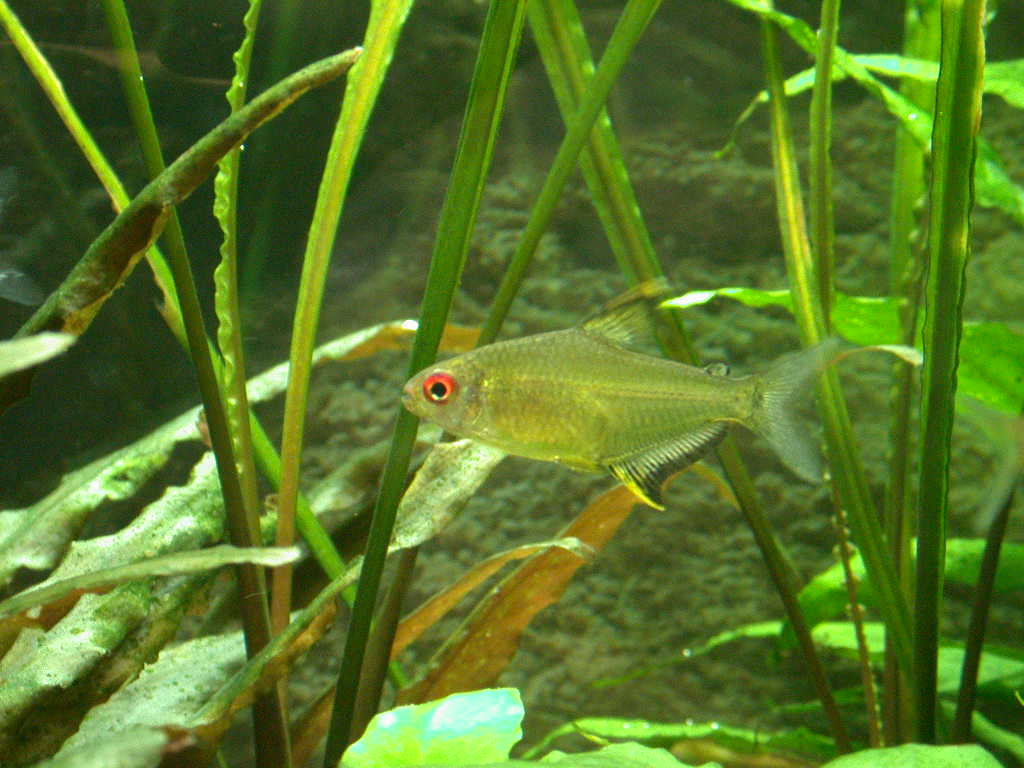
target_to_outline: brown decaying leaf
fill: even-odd
[[[518,547],[491,557],[477,564],[459,578],[456,582],[430,598],[399,623],[392,646],[392,659],[450,611],[471,591],[510,561],[522,559],[554,546],[554,541]]]
[[[529,559],[502,581],[474,611],[463,626],[443,648],[424,677],[398,694],[399,704],[419,703],[440,698],[455,692],[479,689],[493,684],[515,653],[522,632],[539,611],[560,598],[569,580],[585,560],[580,556],[560,549],[550,549]],[[618,486],[596,498],[561,534],[560,538],[575,537],[596,551],[601,550],[639,501],[627,488]]]

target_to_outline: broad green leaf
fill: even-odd
[[[799,597],[802,610],[810,626],[843,614],[847,601],[847,595],[842,564],[836,563],[812,579],[801,591]],[[976,581],[984,548],[984,540],[955,538],[947,540],[945,573],[947,581],[972,586]],[[1006,542],[1003,546],[994,584],[995,594],[1005,594],[1024,590],[1024,544]],[[858,581],[858,602],[873,607],[876,597],[867,578],[859,555],[855,554],[850,561],[851,570]],[[788,632],[784,637],[789,638]]]
[[[77,765],[76,757],[93,752],[109,739],[147,727],[161,729],[166,726],[188,727],[191,717],[222,684],[245,663],[244,641],[240,632],[194,639],[163,650],[155,662],[146,666],[136,679],[117,692],[105,703],[93,708],[84,719],[78,731],[64,743],[55,758],[68,765]]]
[[[342,758],[343,768],[385,768],[439,764],[457,766],[478,764],[482,761],[499,761],[507,759],[510,749],[521,737],[522,704],[518,691],[507,688],[454,694],[443,699],[424,704],[399,707],[375,716],[360,739],[349,747]]]
[[[555,751],[538,763],[524,760],[505,761],[498,763],[476,764],[468,765],[464,763],[433,763],[416,766],[416,768],[536,768],[541,765],[553,764],[563,768],[723,768],[719,763],[705,763],[700,766],[693,766],[678,760],[665,750],[651,748],[636,744],[616,744],[607,746],[594,752],[567,754]],[[349,768],[349,764],[343,762],[338,768]],[[381,768],[389,768],[386,764],[381,763]]]
[[[982,655],[978,678],[979,690],[994,695],[1012,697],[1014,691],[1024,685],[1024,659],[1014,657],[1012,650],[1004,651],[988,644]],[[952,695],[958,691],[964,652],[960,644],[946,643],[939,649],[937,689],[939,693]],[[851,622],[825,622],[816,626],[813,631],[815,641],[834,649],[851,654],[857,651],[856,636]],[[866,639],[873,663],[880,664],[884,648],[884,628],[879,622],[865,622],[863,626]]]
[[[1017,414],[1024,400],[1024,335],[1015,332],[1001,322],[965,322],[961,344],[958,374],[958,392],[975,398],[1000,411]],[[851,296],[837,292],[831,321],[836,332],[855,344],[867,346],[899,344],[899,300],[888,297],[865,297]],[[711,290],[694,291],[664,302],[663,306],[685,308],[707,303],[717,296],[727,297],[751,307],[777,306],[792,312],[792,306],[788,291],[730,287]]]
[[[907,744],[897,747],[868,750],[844,756],[826,764],[823,768],[1000,768],[1000,762],[978,745],[935,746],[916,744]]]
[[[932,115],[913,104],[901,94],[878,80],[869,69],[868,64],[881,64],[880,60],[864,62],[838,46],[835,50],[835,78],[849,76],[880,101],[914,138],[921,147],[927,149],[931,146]],[[979,204],[1001,208],[1019,223],[1024,223],[1024,189],[1014,183],[1005,170],[1003,162],[992,146],[982,138],[978,142],[978,155],[975,167],[975,188]],[[729,0],[732,4],[754,13],[777,24],[801,47],[810,55],[814,57],[817,43],[815,31],[804,21],[780,12],[758,0]],[[1014,62],[1003,62],[1004,67],[993,75],[999,85],[992,92],[998,93],[1012,103],[1020,94],[1019,78],[1014,81],[1017,70]],[[927,72],[921,67],[908,62],[900,66],[905,66],[908,74],[923,78]],[[793,86],[809,87],[813,82],[813,72],[804,74]],[[741,119],[748,117],[751,111],[749,107]],[[990,75],[986,69],[986,80]]]
[[[607,718],[579,718],[552,731],[528,753],[532,755],[537,754],[559,737],[567,735],[580,734],[598,741],[630,741],[652,747],[669,747],[684,740],[708,740],[738,752],[758,752],[784,751],[796,753],[819,759],[828,759],[836,754],[834,743],[828,738],[802,728],[786,731],[771,732],[733,727],[716,722],[694,723],[660,723],[637,719]]]
[[[40,605],[44,605],[59,599],[77,590],[87,591],[114,584],[158,576],[180,575],[204,571],[241,563],[250,563],[273,567],[296,561],[300,554],[297,548],[282,548],[264,547],[242,548],[223,545],[199,551],[182,552],[140,560],[128,565],[103,569],[60,580],[53,581],[25,590],[0,604],[0,618],[4,618]]]
[[[0,377],[28,368],[52,358],[62,353],[75,341],[76,337],[72,334],[44,332],[23,338],[0,342]]]
[[[4,678],[0,690],[0,754],[11,754],[22,738],[21,727],[36,706],[49,706],[58,692],[86,675],[121,643],[130,631],[145,617],[150,597],[149,584],[144,582],[123,585],[104,595],[85,595],[65,617],[47,633],[23,632],[0,664],[0,677]]]
[[[112,734],[108,733],[73,750],[62,750],[57,756],[38,764],[37,768],[155,768],[160,764],[169,743],[173,737],[163,729],[137,726]]]
[[[653,663],[631,671],[627,674],[612,678],[602,678],[591,684],[595,688],[603,688],[617,685],[652,674],[663,668],[688,663],[690,659],[707,653],[719,646],[744,638],[777,637],[784,624],[779,621],[766,621],[747,624],[735,629],[719,633],[703,644],[685,649],[674,657]]]
[[[1024,738],[1021,734],[1013,732],[997,726],[976,710],[972,717],[972,733],[975,739],[982,743],[1005,751],[1014,757],[1020,765],[1024,765]],[[946,713],[947,721],[952,722],[956,708],[952,702],[941,702]]]
[[[1024,58],[1006,61],[994,62],[987,62],[985,68],[985,91],[1001,96],[1008,104],[1024,110]]]
[[[578,754],[566,754],[555,752],[545,757],[541,762],[545,764],[551,763],[566,768],[679,768],[682,763],[664,749],[657,749],[633,743],[612,744],[594,752]],[[715,768],[718,763],[706,763],[703,768]]]

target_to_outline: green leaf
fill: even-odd
[[[887,65],[896,68],[891,74],[905,74],[920,79],[935,79],[922,64],[909,60],[897,63],[898,57],[869,57],[867,62],[837,46],[835,50],[835,78],[849,76],[880,101],[914,138],[921,147],[927,149],[931,142],[932,115],[915,105],[901,94],[878,80],[869,69]],[[976,194],[981,205],[999,207],[1020,223],[1024,223],[1024,189],[1016,185],[1006,172],[998,153],[984,139],[980,137],[975,172]],[[807,53],[814,57],[817,45],[815,33],[806,22],[780,12],[757,0],[728,0],[733,4],[776,23]],[[1015,62],[1003,62],[986,68],[985,79],[990,77],[989,67],[997,66],[994,76],[998,85],[988,91],[1002,96],[1015,106],[1020,93],[1019,65]],[[791,85],[795,90],[813,85],[813,71],[801,73]],[[752,111],[749,107],[740,120],[746,119]]]
[[[785,731],[771,732],[733,727],[716,722],[694,723],[661,723],[637,719],[607,718],[579,718],[551,731],[539,744],[529,750],[528,755],[537,754],[559,737],[566,735],[579,734],[597,741],[627,740],[651,747],[668,747],[680,741],[694,739],[709,740],[738,752],[783,750],[821,759],[828,759],[837,753],[831,739],[801,728]]]
[[[93,708],[82,722],[77,732],[65,742],[55,758],[60,764],[78,766],[79,755],[88,755],[99,749],[109,739],[139,730],[143,727],[161,729],[167,726],[188,727],[195,713],[225,681],[245,663],[244,641],[240,632],[194,639],[163,650],[156,661],[146,666],[137,678],[118,691],[105,703]]]
[[[683,764],[664,749],[656,749],[633,743],[609,745],[595,752],[579,754],[566,754],[554,752],[544,758],[541,763],[550,763],[567,768],[678,768]],[[706,763],[703,768],[715,768],[718,763]]]
[[[0,377],[28,368],[50,359],[62,353],[74,342],[76,338],[73,334],[44,332],[24,338],[0,342]]]
[[[747,624],[735,629],[724,631],[714,636],[704,644],[685,649],[682,653],[666,660],[658,661],[614,678],[602,678],[591,684],[595,688],[611,687],[655,673],[659,669],[686,663],[691,659],[709,652],[715,648],[742,638],[778,637],[783,625],[781,621],[766,621]]]
[[[287,548],[260,547],[244,548],[223,545],[204,550],[177,553],[140,560],[127,565],[103,569],[48,583],[28,589],[0,603],[0,619],[37,606],[53,602],[77,590],[94,590],[100,587],[157,576],[180,575],[204,571],[241,563],[250,563],[274,567],[295,561],[299,556],[299,550],[293,547]]]
[[[994,322],[965,322],[958,371],[958,392],[975,398],[1000,411],[1018,414],[1024,401],[1024,336],[1011,330],[1006,324]],[[867,346],[873,345],[896,344],[900,342],[899,317],[900,300],[889,297],[866,297],[852,296],[836,292],[831,322],[836,332],[855,344]],[[792,313],[792,303],[788,291],[729,287],[711,290],[693,291],[665,302],[663,306],[683,308],[705,304],[718,296],[727,297],[751,307],[779,306]]]
[[[73,751],[62,751],[58,756],[39,764],[37,768],[110,768],[114,765],[118,768],[155,768],[159,766],[172,736],[160,728],[134,727],[115,734],[105,733],[100,737]]]
[[[507,688],[454,694],[443,699],[424,704],[400,707],[375,716],[360,739],[349,747],[342,758],[342,768],[386,768],[437,764],[458,766],[478,764],[482,761],[501,761],[507,759],[510,749],[521,737],[522,704],[518,691]]]
[[[842,564],[836,563],[812,579],[801,591],[799,598],[802,609],[810,626],[841,615],[845,609],[847,597]],[[976,583],[984,546],[984,540],[955,538],[947,540],[945,575],[946,581],[972,586]],[[1024,590],[1024,544],[1005,542],[1001,553],[999,567],[996,574],[994,588],[995,594],[1005,594]],[[875,604],[876,595],[865,575],[863,564],[858,554],[854,555],[850,562],[853,573],[858,582],[858,601],[870,607]],[[789,632],[784,632],[785,643],[790,641]]]
[[[66,475],[57,488],[43,499],[23,509],[0,511],[0,586],[6,585],[19,569],[46,570],[56,565],[90,513],[108,503],[130,499],[164,466],[177,442],[199,438],[194,424],[198,412],[194,409],[138,441]],[[102,561],[94,569],[111,563]]]
[[[982,657],[978,679],[979,689],[985,689],[989,695],[1012,698],[1014,691],[1024,684],[1024,660],[1017,658],[1012,650],[999,649],[987,644]],[[964,654],[962,644],[946,642],[939,648],[937,690],[940,694],[953,695],[958,691]],[[824,622],[815,627],[813,634],[816,642],[851,655],[858,651],[853,624],[849,622]],[[866,622],[863,628],[873,663],[881,664],[884,647],[884,634],[882,625],[877,622]]]
[[[448,443],[438,443],[433,446],[402,498],[397,511],[391,546],[401,548],[414,547],[432,538],[461,510],[494,468],[506,455],[504,451],[470,440],[460,440]]]
[[[917,744],[907,744],[897,747],[868,750],[844,756],[828,763],[822,768],[999,768],[1000,763],[981,747],[976,745],[932,746]]]
[[[1024,110],[1024,59],[1017,59],[1008,61],[996,62],[988,62],[985,67],[984,86],[986,92],[998,95],[1011,105]]]
[[[89,673],[145,618],[150,598],[150,584],[142,582],[123,585],[104,595],[85,595],[65,617],[46,633],[23,631],[5,656],[0,671],[3,681],[0,691],[0,754],[8,754],[23,739],[22,726],[38,705],[51,710],[52,697]]]

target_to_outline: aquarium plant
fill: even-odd
[[[492,0],[462,18],[472,44],[454,148],[432,223],[429,265],[423,285],[392,285],[419,297],[418,319],[373,315],[374,323],[322,342],[340,246],[350,232],[355,181],[373,187],[368,146],[397,126],[384,104],[405,59],[423,80],[462,74],[401,44],[417,25],[413,0],[371,0],[369,7],[251,0],[238,9],[227,79],[168,72],[159,55],[136,47],[138,29],[171,24],[185,3],[99,3],[107,46],[69,50],[37,41],[46,13],[0,0],[0,20],[26,87],[12,88],[3,105],[29,157],[63,203],[68,230],[89,233],[73,264],[0,349],[0,409],[30,408],[38,383],[86,345],[132,284],[154,284],[167,334],[187,355],[199,402],[173,418],[154,420],[112,450],[95,450],[35,499],[0,514],[0,765],[127,765],[519,766],[541,762],[625,768],[679,765],[994,766],[1024,762],[1019,691],[1024,680],[1021,644],[986,642],[989,611],[1001,599],[1019,611],[1023,546],[1009,533],[1024,449],[1024,327],[1012,307],[998,319],[965,316],[974,217],[984,207],[1018,230],[1024,219],[1024,194],[1012,162],[984,136],[984,94],[1023,109],[1022,59],[987,61],[985,37],[1021,22],[985,0],[906,0],[900,49],[855,53],[842,46],[845,16],[838,0],[823,0],[812,23],[765,0],[720,0],[733,16],[760,29],[760,58],[737,62],[757,83],[718,158],[741,151],[752,121],[766,120],[774,215],[786,281],[737,286],[712,273],[701,286],[674,286],[676,268],[652,234],[615,119],[614,90],[644,47],[660,0],[611,2],[614,24],[594,58],[594,16],[570,0]],[[655,338],[637,375],[672,365],[725,386],[726,367],[700,357],[692,328],[702,311],[736,302],[783,321],[805,350],[783,359],[804,371],[786,398],[814,387],[828,472],[786,452],[798,439],[772,441],[784,461],[815,482],[835,527],[835,562],[807,579],[772,521],[812,510],[783,508],[758,482],[726,422],[745,421],[730,411],[701,416],[702,439],[656,465],[607,460],[617,484],[590,499],[545,499],[574,517],[537,542],[509,547],[495,540],[488,554],[403,618],[403,600],[415,588],[417,556],[478,498],[507,451],[531,456],[530,441],[457,440],[419,422],[416,393],[443,404],[458,382],[432,368],[439,353],[468,353],[497,341],[576,177],[608,246],[610,286],[632,287]],[[589,684],[602,691],[673,671],[726,647],[758,643],[766,657],[795,655],[813,700],[777,703],[803,722],[767,731],[717,719],[658,722],[639,712],[569,718],[546,736],[523,737],[523,716],[544,705],[499,684],[538,613],[555,611],[582,567],[600,568],[600,555],[640,506],[673,507],[663,481],[712,449],[722,472],[695,464],[686,475],[745,520],[783,610],[769,620],[716,628],[683,655],[670,648],[615,679],[595,668]],[[843,256],[837,247],[833,142],[838,87],[865,94],[888,114],[893,167],[884,286],[869,296],[842,292]],[[468,291],[496,159],[505,149],[518,65],[535,51],[554,96],[547,118],[564,126],[521,215],[475,328],[451,323],[452,309]],[[350,452],[320,485],[303,470],[316,437],[314,371],[384,360],[412,388],[403,406],[401,381],[388,392],[388,440]],[[139,162],[110,157],[111,141],[98,137],[51,58],[79,54],[116,71]],[[871,477],[845,392],[850,362],[880,355],[892,365],[884,478]],[[959,424],[987,434],[999,464],[980,506],[977,534],[948,536]],[[162,86],[188,79],[227,97],[216,120],[197,107],[198,135],[171,155],[182,128],[161,112]],[[252,376],[259,303],[288,291],[288,358]],[[633,335],[614,298],[606,313],[590,306],[564,335],[563,358]],[[99,233],[55,154],[69,137],[103,190]],[[318,98],[336,117],[328,134],[314,137],[316,167],[297,167],[304,104]],[[323,660],[335,624],[345,643],[314,691],[299,692],[302,665]],[[947,584],[969,593],[970,617],[960,632],[942,611]],[[301,266],[274,264],[274,221],[301,243]],[[217,220],[217,266],[211,265],[192,206],[196,199]],[[321,26],[332,52],[304,66],[302,35]],[[66,133],[42,142],[34,111],[41,96]],[[454,630],[444,617],[489,579],[495,582]],[[317,190],[302,218],[291,214],[297,175]],[[784,379],[785,364],[737,391]],[[70,400],[88,378],[58,382]],[[569,392],[561,409],[594,407]],[[285,122],[277,144],[258,140]],[[132,295],[134,314],[152,304]],[[434,418],[458,434],[461,423]]]

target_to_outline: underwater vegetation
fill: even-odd
[[[1019,121],[1024,104],[1021,17],[1014,9],[977,0],[911,0],[902,7],[902,35],[874,36],[865,15],[823,0],[811,21],[763,0],[720,0],[696,11],[636,0],[579,9],[573,0],[503,0],[422,10],[410,0],[372,0],[367,9],[320,3],[102,3],[64,10],[0,0],[5,76],[3,151],[19,161],[0,171],[0,299],[10,337],[0,343],[0,405],[5,445],[0,517],[0,766],[308,765],[343,766],[800,766],[991,766],[1024,764],[1024,651],[1019,634],[1024,553],[1018,494],[1024,451],[1024,278],[1019,249],[1024,203]],[[644,97],[671,114],[688,76],[658,62],[666,28],[672,41],[694,13],[718,20],[740,48],[760,42],[760,58],[689,38],[698,58],[741,89],[693,97],[693,109],[725,114],[725,131],[702,128],[707,147],[672,153],[657,131],[625,135]],[[841,164],[852,144],[885,157],[884,209],[872,210]],[[718,600],[670,613],[661,588],[719,580]],[[517,98],[517,82],[538,62],[554,99]],[[779,598],[752,614],[730,609],[753,581]],[[631,66],[660,70],[631,104],[625,95]],[[450,13],[440,55],[416,36]],[[459,125],[437,151],[424,123]],[[574,215],[598,222],[591,235],[557,223]],[[107,386],[118,402],[90,408],[87,393]],[[860,103],[875,111],[869,136],[857,135]],[[62,216],[42,226],[42,198],[56,200]],[[406,164],[394,188],[381,180],[388,163]],[[672,232],[682,211],[700,210],[689,231]],[[197,24],[207,46],[181,53]],[[528,132],[535,121],[557,126],[549,138]],[[729,526],[751,544],[710,535]],[[458,107],[437,97],[457,81]],[[72,441],[85,425],[106,440]],[[683,690],[666,703],[644,691]],[[506,461],[505,452],[556,463]],[[417,320],[394,311],[418,301]],[[716,221],[724,200],[737,216]],[[522,663],[530,644],[548,651]],[[422,275],[414,254],[431,252]]]

